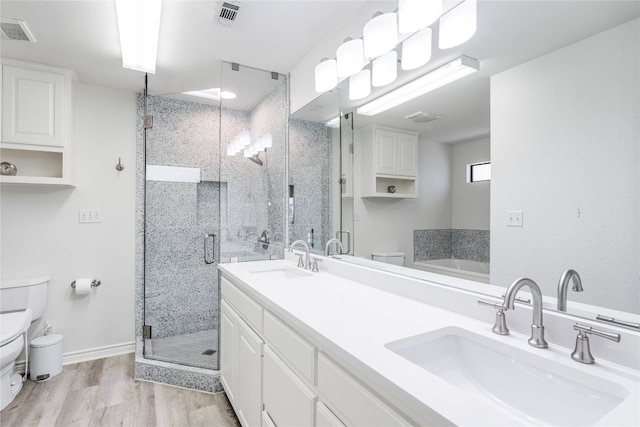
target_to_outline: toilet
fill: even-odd
[[[31,278],[4,280],[0,281],[0,410],[4,408],[11,403],[22,387],[23,381],[22,376],[15,372],[15,362],[24,349],[27,338],[26,334],[32,322],[42,317],[46,306],[48,277]]]
[[[403,266],[404,262],[405,256],[404,252],[372,252],[372,260],[394,265]]]

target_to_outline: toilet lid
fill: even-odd
[[[0,314],[0,346],[3,346],[23,333],[29,328],[31,321],[31,309],[27,307],[27,310]]]

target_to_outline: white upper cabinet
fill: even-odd
[[[1,138],[0,145],[2,161],[14,164],[17,168],[17,176],[1,176],[1,183],[74,185],[74,142],[75,137],[74,104],[73,100],[75,79],[72,71],[58,68],[21,62],[2,58],[2,89]]]
[[[362,129],[361,158],[362,182],[362,197],[412,198],[417,196],[418,166],[418,146],[419,142],[418,133],[404,130],[373,125]]]

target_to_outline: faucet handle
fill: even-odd
[[[494,302],[480,299],[477,300],[478,304],[490,306],[496,309],[496,316],[494,325],[492,329],[493,332],[500,335],[509,335],[509,330],[506,324],[506,317],[504,313],[505,307],[501,304]]]
[[[297,254],[299,258],[298,260],[297,267],[305,267],[305,265],[303,259],[304,254],[298,253],[300,254]]]
[[[589,364],[593,364],[595,360],[591,354],[588,334],[596,335],[617,342],[619,342],[621,338],[620,334],[605,331],[596,329],[590,326],[584,325],[579,323],[575,323],[573,329],[578,331],[578,335],[576,338],[576,345],[571,357],[572,359],[581,363]]]
[[[322,262],[322,259],[314,257],[313,258],[313,266],[311,271],[314,272],[319,272],[318,262]]]

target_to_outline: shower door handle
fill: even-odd
[[[351,243],[350,232],[347,230],[338,230],[336,233],[336,237],[342,244],[342,235],[346,234],[347,242],[345,251],[340,253],[347,254],[351,253]]]
[[[215,263],[215,234],[206,234],[204,238],[204,260],[205,264],[211,264]],[[211,258],[207,257],[208,251],[208,242],[211,241]]]

